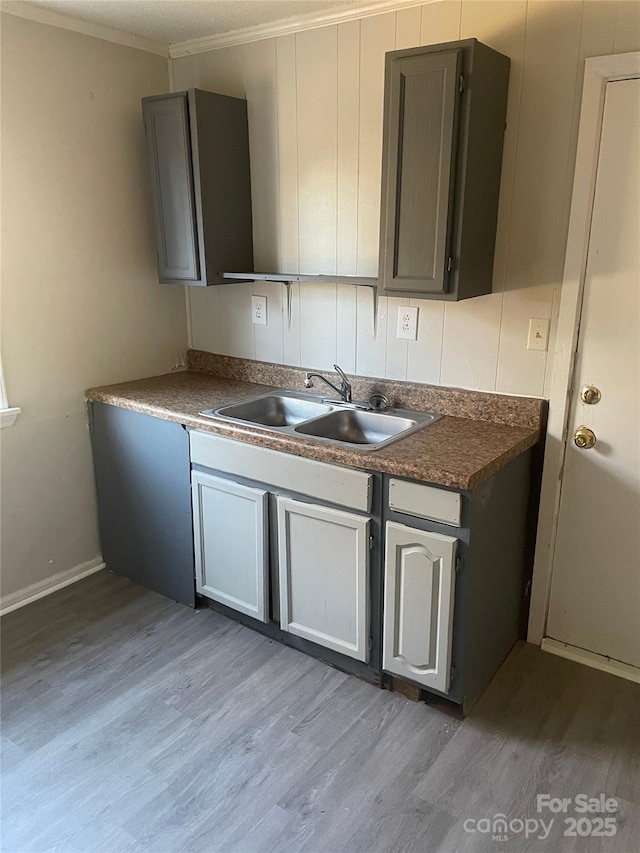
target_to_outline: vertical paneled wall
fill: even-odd
[[[380,299],[377,334],[374,338],[371,290],[343,285],[293,285],[291,323],[287,323],[284,284],[262,283],[190,291],[193,346],[214,352],[323,369],[338,361],[346,371],[502,392],[543,395],[550,374],[551,356],[526,349],[529,317],[551,317],[553,347],[570,203],[584,57],[640,49],[639,6],[634,0],[442,0],[353,21],[174,60],[175,87],[194,86],[248,98],[249,111],[256,269],[268,271],[376,275],[379,228],[384,52],[398,48],[475,37],[509,56],[512,62],[493,289],[493,294],[459,303],[411,300],[419,309],[418,341],[408,342],[395,338],[398,298]],[[268,326],[253,326],[250,317],[251,293],[268,296]]]

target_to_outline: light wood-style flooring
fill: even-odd
[[[224,851],[230,853],[370,853],[462,853],[466,851],[558,851],[630,853],[640,850],[640,686],[545,654],[524,642],[515,648],[471,715],[462,723],[433,708],[363,683],[206,609],[192,611],[104,571],[2,618],[2,852],[55,851],[62,853],[156,853]],[[615,837],[563,837],[565,815],[558,814],[545,841],[517,831],[495,840],[487,833],[465,831],[465,823],[504,813],[510,821],[554,817],[536,812],[537,793],[563,797],[606,794],[619,800]]]

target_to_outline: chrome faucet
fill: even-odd
[[[335,363],[334,368],[342,380],[339,388],[321,374],[313,372],[308,372],[305,374],[304,385],[305,388],[313,388],[312,378],[316,378],[321,380],[338,394],[344,403],[352,403],[352,386],[343,370]]]

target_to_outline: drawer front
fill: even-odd
[[[372,477],[367,473],[316,461],[199,431],[190,431],[191,463],[226,473],[248,478],[277,488],[289,490],[324,501],[366,512],[370,510],[371,503]]]
[[[389,483],[389,508],[394,511],[454,526],[460,528],[461,522],[462,496],[458,493],[434,487],[392,478]]]

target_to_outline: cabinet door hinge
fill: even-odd
[[[453,257],[449,256],[447,260],[447,272],[451,272],[453,268]]]
[[[374,549],[374,538],[373,536],[369,536],[369,549],[372,550]]]
[[[465,86],[465,81],[464,76],[462,73],[459,77],[459,92],[463,94]]]
[[[450,681],[451,683],[454,679],[456,671],[456,667],[453,665],[451,665],[450,670]]]
[[[463,562],[462,557],[458,556],[455,561],[455,570],[456,574],[459,574],[462,570],[463,566]]]

